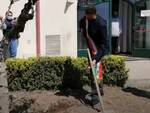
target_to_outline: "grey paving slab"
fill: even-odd
[[[141,59],[133,58],[127,61],[126,62],[126,67],[129,68],[129,78],[125,86],[131,87],[146,88],[150,88],[150,60],[148,59]]]

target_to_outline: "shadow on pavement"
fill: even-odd
[[[123,91],[131,93],[137,96],[144,97],[150,99],[150,92],[148,91],[142,90],[135,88],[128,87],[128,88],[123,89]]]

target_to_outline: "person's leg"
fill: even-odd
[[[91,86],[92,92],[91,93],[92,101],[91,101],[93,106],[99,102],[99,98],[98,97],[96,88],[94,78],[92,75],[91,82]],[[107,54],[107,49],[103,48],[102,49],[98,49],[96,56],[93,58],[97,60],[97,64],[98,64],[99,60],[98,62],[98,59],[100,59],[105,55]],[[103,87],[103,83],[102,81],[99,85],[101,95],[103,96],[104,94]],[[98,66],[98,68],[99,68],[99,67]]]
[[[119,37],[112,37],[112,54],[114,54],[118,53],[118,49]]]
[[[10,54],[10,58],[16,58],[17,54],[17,46],[18,44],[17,39],[11,39],[9,49]]]
[[[96,107],[95,104],[96,106],[99,102],[100,101],[98,95],[95,83],[94,78],[92,75],[91,80],[91,95],[90,93],[91,97],[91,105],[94,109]],[[99,89],[101,96],[104,96],[103,86],[103,82],[102,81],[100,82],[97,81],[99,86]]]
[[[112,50],[112,54],[115,54],[115,37],[112,37],[111,42]]]
[[[119,53],[118,52],[118,49],[119,37],[115,37],[115,54]]]
[[[2,49],[3,59],[4,61],[8,59],[10,56],[9,48],[10,46],[10,41],[6,39],[5,39],[3,40],[2,41]]]
[[[94,78],[93,75],[90,79],[91,81],[91,85],[92,93],[93,95],[97,95],[96,85],[95,84]],[[104,81],[100,80],[100,78],[97,78],[97,81],[99,85],[101,95],[103,96],[104,95],[103,86],[103,82]],[[96,66],[97,70],[97,74],[99,74],[96,76],[100,76],[99,73],[100,75],[100,71],[99,67],[100,69],[100,65],[101,64],[97,63],[97,68]]]

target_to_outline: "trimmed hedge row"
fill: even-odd
[[[109,56],[104,57],[103,61],[102,59],[103,71],[104,71],[103,74],[104,79],[103,79],[105,84],[110,85],[115,85],[120,86],[122,87],[125,83],[128,78],[128,75],[129,69],[126,68],[126,66],[125,62],[126,58],[121,56],[111,55]]]
[[[6,62],[8,77],[8,86],[10,91],[25,90],[29,91],[36,90],[56,90],[62,87],[78,88],[82,88],[82,86],[86,83],[90,83],[88,77],[89,75],[86,70],[87,70],[88,62],[86,58],[80,58],[60,57],[42,57],[40,58],[19,59],[12,60],[12,59],[7,60]],[[124,59],[123,57],[115,56],[107,56],[102,59],[104,74],[104,82],[107,84],[112,84],[121,86],[124,84],[128,77],[128,71],[125,67]]]

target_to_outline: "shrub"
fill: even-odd
[[[111,55],[109,56],[105,56],[102,61],[103,69],[104,82],[105,84],[112,85],[123,86],[128,78],[128,73],[129,71],[126,67],[125,62],[126,58],[121,56]]]
[[[7,67],[8,79],[8,86],[10,91],[22,90],[23,89],[28,91],[37,90],[56,90],[61,87],[80,88],[81,88],[83,84],[82,82],[84,82],[83,77],[86,71],[85,72],[87,65],[87,60],[84,58],[72,59],[68,57],[42,57],[40,58],[31,58],[27,60],[23,59],[19,59],[13,60],[11,59],[6,62]]]
[[[72,59],[70,58],[68,59],[67,59],[64,68],[65,66],[65,72],[63,81],[64,83],[62,84],[66,87],[68,87],[68,86],[72,88],[82,88],[83,84],[88,82],[88,79],[85,78],[88,76],[88,73],[86,73],[87,68],[88,64],[87,59],[83,58]]]
[[[80,58],[60,57],[42,57],[40,58],[19,59],[12,60],[12,59],[7,60],[6,62],[8,77],[8,86],[10,91],[25,90],[29,91],[36,90],[56,90],[62,87],[78,88],[82,88],[82,86],[86,83],[90,83],[90,81],[87,76],[89,76],[89,75],[86,70],[87,70],[88,62],[86,58]],[[122,86],[124,84],[128,77],[128,71],[125,67],[125,58],[118,56],[105,56],[102,61],[103,65],[104,77],[104,83]]]

